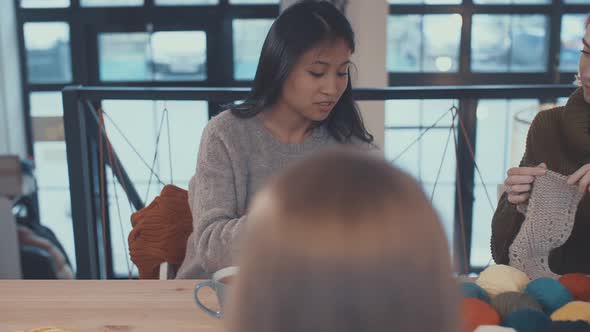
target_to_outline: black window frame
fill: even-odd
[[[409,86],[426,85],[430,86],[511,85],[531,84],[535,85],[548,84],[572,84],[576,72],[559,71],[562,17],[567,14],[583,14],[590,15],[590,4],[567,4],[561,0],[553,0],[547,4],[475,4],[473,0],[463,0],[461,4],[436,5],[422,4],[389,4],[389,15],[460,14],[462,19],[459,49],[459,67],[457,72],[452,73],[388,72],[388,86]],[[521,15],[541,14],[546,15],[549,30],[547,59],[545,72],[534,73],[528,72],[495,73],[491,72],[471,72],[471,37],[473,16],[478,14]],[[478,101],[473,99],[459,100],[459,113],[466,130],[466,137],[460,135],[458,141],[458,158],[457,162],[458,174],[456,182],[461,185],[456,186],[455,200],[454,239],[461,239],[464,233],[465,239],[464,244],[457,240],[453,241],[455,255],[461,272],[479,272],[486,266],[472,266],[471,261],[473,218],[473,209],[475,184],[480,182],[470,153],[476,155],[477,119],[475,117]],[[540,102],[554,102],[555,98],[540,98]],[[404,129],[389,126],[386,130]],[[463,218],[463,225],[459,222]]]
[[[144,0],[143,6],[109,7],[82,7],[79,0],[70,0],[70,6],[65,8],[22,8],[19,0],[13,0],[17,19],[18,44],[20,63],[22,99],[25,122],[26,148],[28,155],[34,156],[34,142],[30,106],[30,93],[35,92],[58,92],[68,85],[101,86],[176,87],[249,87],[252,80],[234,80],[233,75],[234,68],[233,49],[233,27],[232,23],[234,19],[275,19],[279,13],[279,4],[230,4],[228,0],[219,0],[218,4],[208,5],[156,5],[154,0]],[[104,32],[192,31],[199,30],[206,32],[207,50],[206,79],[201,81],[101,81],[99,75],[99,55],[98,34]],[[28,83],[27,54],[24,39],[24,23],[57,22],[67,22],[69,28],[72,74],[72,81],[64,83]],[[106,268],[104,278],[126,278],[127,276],[115,275],[114,270],[107,208],[105,224],[107,228]],[[208,111],[210,117],[221,111],[221,105],[209,102]]]

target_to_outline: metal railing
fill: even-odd
[[[100,140],[104,138],[99,131],[98,118],[95,110],[102,100],[204,100],[212,103],[223,104],[238,100],[244,99],[250,89],[244,88],[197,88],[181,87],[177,88],[163,87],[96,87],[70,86],[63,89],[64,122],[70,183],[70,188],[77,268],[77,278],[86,279],[113,278],[110,241],[103,241],[102,234],[110,234],[102,229],[103,224],[100,218],[99,172],[109,161],[100,161],[98,149]],[[357,101],[370,101],[410,99],[455,99],[459,101],[458,114],[465,128],[465,135],[458,135],[458,176],[456,180],[458,184],[455,196],[454,239],[461,239],[464,233],[465,242],[455,246],[455,255],[468,258],[459,266],[463,272],[477,271],[478,267],[469,266],[471,247],[472,221],[474,194],[474,164],[470,149],[474,149],[477,126],[476,117],[476,108],[478,99],[503,99],[522,98],[549,99],[569,96],[576,88],[572,85],[504,85],[500,86],[451,86],[371,88],[355,89],[353,93]],[[136,209],[141,209],[144,205],[119,159],[115,155],[113,160],[119,164],[121,172],[116,174],[117,180],[127,188],[128,197]]]

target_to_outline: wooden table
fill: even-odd
[[[0,281],[0,331],[9,332],[22,330],[26,331],[42,327],[58,327],[72,332],[87,331],[126,331],[195,331],[223,331],[221,321],[204,313],[194,305],[193,292],[198,280],[186,281],[103,280],[89,281],[33,281],[15,280],[13,281]],[[214,309],[217,303],[216,296],[212,290],[204,289],[201,296],[202,302]]]

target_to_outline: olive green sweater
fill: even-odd
[[[584,101],[582,89],[575,90],[565,106],[541,112],[536,116],[529,130],[526,143],[526,151],[519,166],[536,166],[544,161],[549,169],[567,176],[572,174],[582,166],[590,162],[590,105]],[[577,210],[574,227],[571,236],[564,245],[553,250],[549,257],[549,265],[552,271],[558,274],[577,272],[590,274],[590,195],[586,194],[582,199]],[[499,264],[509,264],[509,248],[517,234],[524,219],[524,215],[516,210],[516,206],[507,200],[507,194],[503,193],[492,221],[491,251],[495,262]]]

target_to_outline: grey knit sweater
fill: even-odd
[[[186,255],[176,277],[180,279],[193,278],[207,278],[215,271],[232,264],[232,260],[236,253],[240,229],[245,222],[249,203],[255,193],[269,177],[284,167],[308,154],[338,143],[321,125],[301,144],[285,144],[276,139],[264,126],[258,117],[243,119],[236,117],[229,111],[225,111],[210,120],[203,133],[199,150],[196,173],[192,178],[189,185],[189,204],[193,218],[193,232],[188,238]],[[367,150],[376,149],[372,144],[355,142],[354,145]]]

